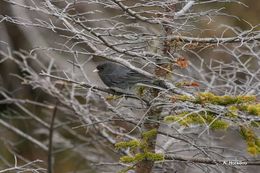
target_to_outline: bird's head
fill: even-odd
[[[99,64],[93,72],[98,72],[99,74],[102,73],[111,73],[114,69],[115,71],[116,65],[114,63],[110,62],[104,62],[106,63]]]

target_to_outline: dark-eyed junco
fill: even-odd
[[[121,65],[117,63],[110,62],[106,62],[97,66],[94,72],[98,72],[99,75],[104,84],[108,86],[108,87],[126,89],[131,89],[134,85],[139,83],[153,86],[157,86],[161,88],[167,89],[167,87],[164,82],[164,81],[159,80],[155,80],[146,76],[126,67]]]

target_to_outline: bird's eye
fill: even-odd
[[[100,65],[101,66],[97,66],[97,68],[99,71],[104,70],[104,66]]]

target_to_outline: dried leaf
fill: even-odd
[[[200,86],[199,83],[195,82],[191,82],[190,86],[195,87],[199,87]]]
[[[183,81],[175,84],[177,85],[175,86],[180,87],[199,87],[200,85],[200,84],[196,82]]]
[[[180,58],[178,58],[176,63],[178,63],[176,64],[182,68],[187,68],[188,66],[188,60],[182,57]]]

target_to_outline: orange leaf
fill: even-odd
[[[176,84],[179,86],[192,87],[199,87],[200,85],[200,84],[196,82],[192,82],[184,81]]]
[[[180,58],[178,58],[176,63],[178,63],[176,64],[182,68],[187,68],[188,66],[188,60],[182,57]]]
[[[199,87],[199,83],[195,82],[191,82],[190,86],[197,87]]]

